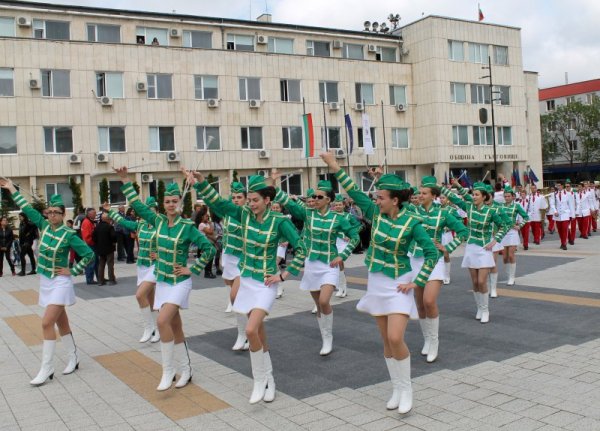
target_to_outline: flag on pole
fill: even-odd
[[[352,154],[354,141],[353,140],[353,129],[350,114],[346,114],[345,117],[345,123],[347,130],[347,131],[349,138],[349,154]]]
[[[479,2],[478,4],[478,21],[483,21],[484,19],[485,18],[483,13],[480,7]]]
[[[518,175],[515,169],[513,169],[511,176],[511,187],[516,187],[517,181],[517,175]]]
[[[531,168],[529,168],[529,178],[532,183],[535,183],[539,181],[539,179]]]
[[[312,114],[309,113],[302,116],[303,122],[303,131],[304,137],[303,148],[304,146],[303,158],[307,158],[314,157],[315,153],[314,136],[314,132],[312,120]]]
[[[447,185],[448,183],[448,174],[446,171],[444,174],[444,184]]]
[[[374,151],[370,127],[370,121],[369,116],[365,113],[362,114],[362,119],[363,147],[365,155],[373,155]]]

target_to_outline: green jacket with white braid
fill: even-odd
[[[155,263],[155,274],[157,281],[173,285],[188,279],[189,275],[175,276],[174,271],[174,265],[177,264],[183,267],[187,266],[190,243],[198,245],[201,255],[190,268],[191,272],[197,275],[201,273],[207,263],[212,260],[216,252],[215,248],[204,235],[200,233],[191,220],[187,220],[177,216],[170,227],[166,215],[154,213],[148,206],[141,202],[131,182],[128,182],[121,187],[131,206],[138,215],[156,228],[156,239],[157,259]]]
[[[344,170],[340,169],[335,175],[338,181],[362,211],[364,217],[372,221],[371,242],[366,254],[365,263],[369,272],[381,272],[391,278],[395,279],[404,274],[411,272],[410,260],[407,255],[411,242],[415,241],[423,250],[424,262],[420,272],[413,281],[418,287],[424,287],[438,260],[439,253],[422,224],[420,216],[404,208],[400,209],[398,216],[393,219],[385,214],[381,214],[379,209],[365,193],[361,191],[354,181],[348,176]]]
[[[502,208],[505,214],[510,220],[513,226],[517,225],[517,217],[521,215],[521,221],[518,225],[519,230],[529,222],[529,217],[525,209],[519,204],[514,202],[511,204],[505,204]]]
[[[139,245],[139,249],[137,259],[137,266],[151,267],[155,262],[151,259],[151,253],[156,253],[157,248],[156,237],[156,229],[150,224],[146,222],[127,220],[116,211],[114,209],[110,209],[108,216],[118,224],[123,226],[130,231],[136,231]]]
[[[424,207],[420,205],[416,207],[416,213],[421,217],[423,226],[432,240],[436,240],[440,245],[442,241],[442,235],[445,229],[454,231],[456,234],[453,240],[445,246],[446,252],[451,253],[460,245],[462,241],[467,239],[468,235],[468,230],[462,222],[462,221],[453,216],[449,210],[445,209],[438,205],[432,204],[428,212]],[[410,252],[413,257],[423,257],[423,250],[418,246],[416,242],[412,242]]]
[[[68,268],[69,262],[69,253],[71,248],[80,256],[81,260],[71,268],[70,273],[74,276],[80,274],[94,257],[94,252],[76,233],[75,231],[63,224],[54,230],[48,221],[42,217],[40,213],[32,207],[28,201],[18,192],[12,193],[12,199],[21,209],[29,219],[33,223],[38,227],[40,233],[39,246],[39,254],[37,264],[37,272],[42,275],[48,278],[55,278],[55,268]]]
[[[212,209],[221,214],[226,215],[239,222],[242,228],[243,251],[239,265],[242,277],[249,277],[263,283],[267,277],[278,273],[277,260],[277,248],[280,242],[287,241],[291,244],[295,252],[294,258],[291,263],[287,265],[287,271],[297,276],[302,267],[305,257],[305,249],[296,229],[288,217],[282,214],[274,212],[269,209],[264,213],[262,222],[258,221],[248,206],[236,206],[233,202],[221,197],[207,181],[194,184],[197,193],[206,203]]]
[[[306,247],[308,260],[317,260],[327,264],[331,263],[338,256],[346,260],[359,242],[359,229],[353,225],[341,214],[328,209],[323,215],[316,209],[307,208],[305,205],[292,200],[282,189],[277,189],[276,201],[280,202],[290,213],[295,218],[304,221],[304,233],[303,240]],[[336,239],[341,236],[349,238],[349,243],[342,252],[338,254],[336,243]]]

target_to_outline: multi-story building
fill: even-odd
[[[182,15],[5,1],[0,8],[0,174],[10,177],[23,188],[45,196],[59,191],[69,203],[68,177],[74,176],[82,184],[84,204],[98,206],[98,183],[105,177],[109,180],[112,203],[123,199],[111,166],[130,166],[144,194],[156,194],[156,180],[181,180],[180,167],[195,168],[212,173],[225,193],[235,172],[241,178],[274,168],[293,174],[283,186],[296,195],[329,174],[319,159],[302,159],[302,113],[312,113],[317,148],[324,139],[365,190],[371,185],[364,175],[368,165],[382,164],[413,183],[432,172],[440,181],[467,168],[471,179],[480,179],[493,168],[492,126],[479,123],[479,108],[490,107],[489,81],[481,78],[490,56],[493,74],[498,170],[507,174],[530,165],[541,173],[541,148],[536,73],[523,71],[520,29],[430,15],[387,34],[279,24],[263,17],[256,22]],[[367,113],[375,154],[367,158],[363,153],[362,113]],[[348,155],[350,138],[345,123],[345,112],[351,120],[354,152]]]

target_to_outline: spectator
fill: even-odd
[[[115,230],[111,220],[107,213],[102,212],[101,217],[93,232],[93,237],[99,262],[98,265],[97,277],[99,286],[105,285],[106,283],[104,275],[106,266],[108,269],[108,285],[115,285],[116,283],[114,268],[114,257],[116,238]]]
[[[3,262],[5,257],[8,262],[13,276],[17,275],[16,274],[15,267],[11,259],[10,253],[13,241],[14,241],[14,234],[9,224],[8,218],[4,216],[0,220],[0,278],[3,274]]]
[[[157,38],[158,37],[154,37],[151,43],[154,46],[159,46],[160,44]]]
[[[90,285],[94,284],[94,275],[96,274],[97,279],[98,256],[96,252],[95,243],[94,244],[93,234],[95,227],[94,221],[96,216],[96,210],[93,208],[88,208],[86,212],[86,216],[81,224],[81,233],[83,241],[94,251],[95,258],[85,267],[86,284]]]
[[[134,264],[136,261],[134,253],[134,247],[136,239],[136,232],[125,229],[124,230],[125,235],[124,240],[124,244],[126,255],[126,264]],[[133,222],[137,221],[133,208],[128,208],[125,214],[125,219]]]
[[[126,261],[126,253],[124,245],[125,243],[125,236],[130,234],[128,230],[126,233],[126,229],[121,225],[117,223],[114,227],[117,241],[116,245],[117,257],[117,261]],[[118,213],[121,217],[125,218],[125,209],[124,205],[118,205]]]
[[[213,221],[214,233],[216,240],[214,245],[215,245],[217,251],[214,258],[214,264],[217,276],[222,276],[223,272],[221,268],[222,241],[223,235],[223,227],[221,223],[221,219],[217,216],[211,211],[211,218]]]
[[[199,232],[202,233],[214,246],[216,243],[216,237],[213,224],[210,220],[210,216],[207,207],[203,207],[197,216],[198,228]],[[212,271],[213,261],[211,260],[206,264],[204,277],[212,279],[216,278]]]
[[[19,243],[21,251],[20,255],[21,265],[21,270],[19,276],[26,276],[26,263],[25,256],[29,257],[31,265],[31,271],[27,274],[36,274],[36,262],[33,249],[33,244],[38,236],[38,231],[36,226],[30,222],[28,218],[24,213],[19,213]]]

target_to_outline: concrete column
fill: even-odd
[[[445,162],[434,163],[435,176],[440,184],[443,182],[445,177],[449,180],[447,177],[450,175],[448,174],[449,168],[449,163]]]
[[[92,199],[92,188],[93,190],[92,178],[90,174],[83,174],[82,190],[83,206],[86,208],[92,206],[97,206]]]

